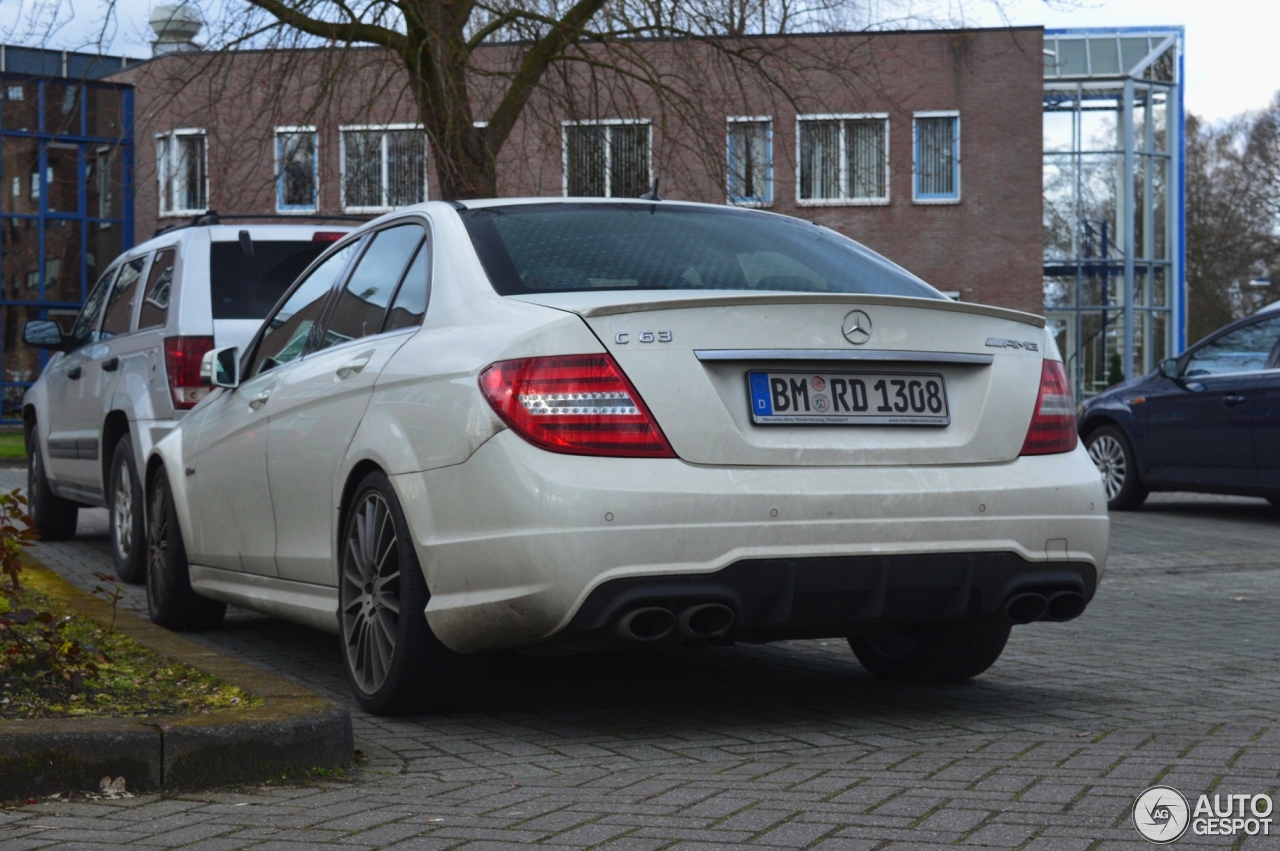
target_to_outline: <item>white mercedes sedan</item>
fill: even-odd
[[[334,244],[294,284],[244,351],[223,348],[206,354],[202,373],[215,389],[149,457],[145,472],[150,616],[171,629],[216,627],[228,603],[335,632],[357,701],[376,714],[419,712],[447,705],[470,658],[504,647],[551,653],[843,636],[868,672],[891,680],[954,681],[974,677],[996,662],[1015,624],[1075,619],[1092,599],[1104,567],[1109,524],[1100,476],[1076,438],[1075,405],[1053,337],[1039,316],[950,300],[910,273],[828,228],[766,212],[657,200],[531,199],[417,205],[380,218]]]

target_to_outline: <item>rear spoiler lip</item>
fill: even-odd
[[[984,316],[1012,321],[1038,328],[1045,328],[1045,317],[1011,309],[949,300],[866,294],[839,294],[782,292],[745,294],[738,291],[725,291],[720,295],[708,295],[703,291],[667,291],[667,295],[659,298],[635,299],[636,293],[608,293],[633,296],[631,301],[582,305],[572,303],[575,297],[598,298],[606,293],[576,292],[523,294],[506,297],[574,313],[586,318],[633,313],[705,307],[720,307],[759,304],[837,304],[851,307],[878,306],[925,308]]]

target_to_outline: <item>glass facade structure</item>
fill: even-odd
[[[1044,290],[1046,315],[1055,333],[1077,398],[1087,397],[1120,380],[1153,370],[1160,359],[1181,350],[1185,344],[1183,244],[1183,177],[1182,28],[1045,31],[1044,165]]]
[[[133,245],[133,196],[132,89],[128,86],[62,77],[44,77],[21,72],[0,72],[0,353],[0,420],[20,421],[22,396],[47,360],[48,353],[26,347],[20,338],[26,319],[53,318],[70,325],[95,279],[120,252]],[[64,55],[59,71],[68,64]]]

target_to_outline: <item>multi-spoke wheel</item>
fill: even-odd
[[[850,637],[849,643],[858,660],[868,672],[879,678],[891,681],[928,683],[959,682],[976,676],[987,670],[1001,655],[1011,631],[1009,627],[936,634],[899,634],[868,637]]]
[[[428,596],[425,580],[394,492],[385,474],[372,472],[362,480],[348,509],[341,539],[339,594],[339,619],[344,661],[357,700],[368,711],[385,715],[413,713],[441,708],[457,695],[464,660],[441,644],[431,632],[424,615]]]
[[[1116,426],[1106,425],[1092,431],[1086,439],[1088,453],[1102,476],[1109,509],[1124,510],[1140,507],[1150,492],[1141,481],[1131,446],[1122,431]]]
[[[148,607],[151,621],[172,630],[202,630],[217,627],[225,616],[226,604],[200,596],[191,589],[187,555],[165,471],[157,471],[150,495],[147,530],[146,576]]]
[[[75,536],[79,505],[55,495],[48,481],[42,456],[39,446],[39,437],[33,424],[26,434],[28,462],[27,510],[41,536],[47,540],[65,540]]]
[[[146,548],[142,506],[142,492],[134,461],[130,436],[126,433],[118,442],[112,457],[109,479],[109,511],[113,559],[116,573],[121,580],[136,584],[145,580]]]

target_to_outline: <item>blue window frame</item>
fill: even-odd
[[[287,213],[297,212],[306,213],[316,212],[318,204],[318,169],[317,134],[314,127],[290,127],[276,129],[277,201],[277,211]]]
[[[769,206],[772,202],[772,120],[767,117],[728,118],[727,137],[727,160],[728,164],[727,187],[728,202],[735,205],[752,206]]]
[[[913,201],[926,203],[952,203],[960,201],[960,118],[958,112],[923,112],[915,114],[913,128]]]
[[[88,290],[119,253],[133,246],[134,198],[133,90],[131,86],[0,72],[0,186],[5,189],[0,214],[0,422],[20,422],[23,393],[39,375],[51,353],[26,347],[21,339],[22,327],[27,319],[54,318],[69,328],[80,309]]]

